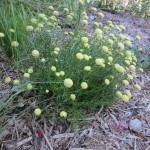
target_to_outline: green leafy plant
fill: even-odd
[[[17,61],[17,65],[23,72],[18,78],[13,80],[9,77],[5,78],[4,82],[8,84],[13,83],[12,91],[17,88],[21,95],[26,99],[32,97],[34,104],[32,107],[36,116],[42,115],[51,118],[52,115],[69,119],[75,122],[80,118],[84,116],[88,110],[95,110],[102,105],[109,105],[120,99],[127,103],[132,96],[133,96],[135,89],[141,90],[141,86],[137,84],[129,86],[130,82],[136,77],[136,71],[141,72],[144,70],[136,68],[137,60],[133,52],[130,51],[132,44],[129,38],[121,33],[125,28],[119,25],[115,25],[109,20],[105,26],[95,21],[92,26],[88,26],[88,17],[86,12],[84,9],[84,2],[81,0],[76,7],[79,11],[75,13],[69,12],[69,9],[65,8],[60,12],[52,6],[49,6],[49,12],[39,14],[30,20],[29,24],[25,28],[27,31],[24,47],[24,51],[20,54],[19,61]],[[62,16],[66,24],[70,23],[75,28],[67,28],[59,23]],[[12,46],[19,47],[21,43],[17,42]],[[105,14],[98,13],[99,17],[102,19]],[[96,8],[92,7],[91,12],[96,13]],[[28,104],[23,101],[24,105],[28,106]],[[135,39],[140,40],[139,35]],[[12,104],[15,99],[11,99]],[[8,98],[5,103],[10,101]]]

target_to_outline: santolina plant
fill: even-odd
[[[80,117],[88,110],[94,110],[98,108],[102,105],[108,105],[119,100],[121,100],[126,103],[131,99],[136,90],[142,90],[139,84],[132,81],[136,78],[136,74],[142,72],[144,69],[136,67],[137,60],[132,50],[132,43],[129,38],[122,33],[126,29],[121,25],[116,25],[109,21],[104,25],[98,21],[93,22],[92,26],[88,25],[89,23],[88,15],[84,9],[84,1],[80,0],[78,6],[81,12],[80,15],[69,12],[69,9],[65,8],[63,12],[58,12],[53,6],[49,6],[49,11],[48,15],[43,12],[32,18],[26,29],[29,33],[27,35],[31,42],[26,43],[26,53],[22,54],[28,56],[19,62],[20,69],[23,68],[24,72],[19,78],[12,80],[9,76],[3,81],[7,84],[13,82],[14,88],[18,87],[24,89],[23,92],[32,93],[33,96],[38,97],[35,103],[33,112],[37,116],[43,115],[49,112],[49,116],[55,110],[57,115],[64,118],[78,119]],[[60,25],[60,19],[62,15],[65,21],[75,25],[74,29],[69,30]],[[91,11],[96,14],[99,20],[104,18],[104,13],[97,12],[96,8],[92,7]],[[21,43],[14,41],[11,46],[19,47]],[[4,34],[0,32],[1,40],[4,38]],[[136,36],[135,39],[140,40],[140,36]]]

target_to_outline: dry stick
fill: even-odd
[[[51,150],[53,150],[53,148],[48,139],[46,135],[44,133],[44,137],[50,149]]]
[[[136,140],[135,138],[134,146],[134,150],[138,150],[136,148]]]
[[[99,116],[102,111],[104,107],[102,104],[100,111],[97,113]]]
[[[144,150],[149,150],[150,148],[150,146],[149,146]]]
[[[15,128],[16,133],[17,137],[17,140],[19,140],[19,136],[18,131],[16,120],[14,120]]]
[[[16,146],[19,147],[24,144],[32,140],[32,136],[29,137],[17,143]]]
[[[63,134],[58,134],[53,136],[54,139],[59,138],[71,138],[75,136],[75,134],[73,133],[65,133]]]

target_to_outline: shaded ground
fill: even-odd
[[[143,88],[141,91],[136,93],[134,97],[130,102],[126,104],[122,102],[117,103],[110,107],[104,108],[100,108],[100,111],[94,114],[90,114],[86,124],[80,126],[82,126],[80,130],[73,131],[68,123],[63,122],[59,122],[45,121],[44,119],[38,120],[27,113],[19,118],[15,119],[10,123],[9,127],[0,134],[1,144],[1,150],[7,149],[14,150],[18,149],[31,150],[68,150],[86,150],[90,149],[95,150],[150,150],[150,84],[150,71],[146,70],[144,73],[140,74],[134,82],[141,84]],[[120,25],[124,25],[126,28],[125,34],[129,36],[132,40],[138,33],[142,38],[140,45],[141,49],[145,55],[150,55],[150,19],[149,21],[128,15],[124,14],[111,14],[107,12],[104,12],[105,16],[104,22],[110,20],[114,23]],[[0,60],[1,61],[0,66],[1,71],[0,75],[1,79],[7,76],[8,74],[13,76],[14,72],[9,63],[1,55]],[[133,131],[129,128],[129,122],[135,118],[139,119],[142,123],[142,131],[138,133]],[[0,91],[7,89],[6,85],[1,85]],[[96,19],[96,14],[89,17],[92,20]],[[136,43],[134,46],[137,47]],[[81,120],[81,125],[83,122]]]

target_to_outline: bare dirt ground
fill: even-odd
[[[150,70],[146,70],[145,72],[137,76],[137,80],[133,81],[138,83],[142,86],[142,90],[136,93],[130,102],[128,103],[119,102],[109,107],[101,107],[99,111],[92,114],[88,114],[87,123],[85,124],[81,119],[81,128],[75,131],[71,128],[70,124],[65,122],[54,122],[49,120],[45,121],[44,119],[38,120],[34,118],[27,112],[22,116],[16,119],[14,118],[6,130],[5,130],[0,134],[0,138],[1,150],[18,150],[16,149],[23,150],[150,150]],[[120,25],[124,25],[127,30],[123,33],[127,35],[132,39],[138,34],[142,37],[139,47],[141,47],[142,52],[146,55],[150,55],[150,21],[142,19],[138,17],[132,16],[125,14],[112,14],[104,11],[105,17],[104,21],[110,20],[114,23]],[[1,70],[0,74],[1,80],[8,75],[6,74],[13,75],[13,69],[11,69],[9,62],[3,58],[1,53],[0,66]],[[142,127],[138,131],[134,131],[129,127],[129,122],[134,119],[138,119],[142,123]],[[95,16],[90,16],[92,20],[96,20],[96,13]],[[4,85],[0,90],[3,90],[9,88]],[[137,46],[136,44],[133,46]]]

